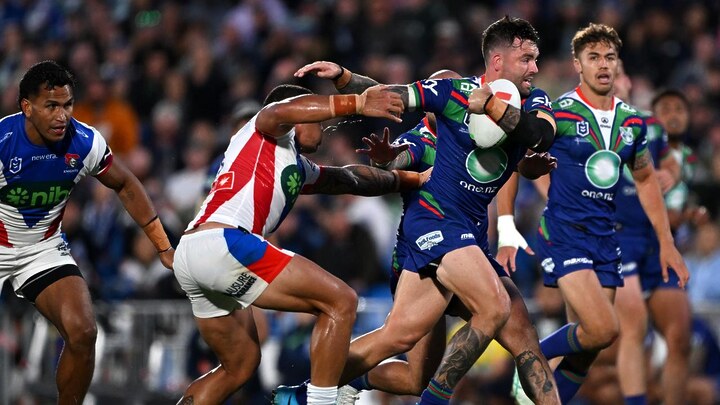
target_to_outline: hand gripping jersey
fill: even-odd
[[[541,231],[545,220],[559,220],[593,235],[601,236],[614,234],[615,216],[615,195],[618,188],[623,164],[630,164],[647,150],[646,127],[645,121],[637,110],[614,97],[613,109],[608,111],[595,110],[582,94],[579,87],[553,102],[557,124],[555,140],[549,152],[557,158],[558,167],[550,173],[551,182],[548,200],[541,222]]]
[[[255,127],[256,116],[233,136],[225,153],[223,162],[209,193],[196,216],[190,223],[187,230],[193,229],[206,222],[217,222],[242,228],[255,234],[263,236],[273,232],[280,224],[294,204],[303,186],[315,183],[321,174],[320,167],[299,154],[295,144],[294,129],[282,137],[276,138],[261,134]]]
[[[625,166],[619,179],[618,191],[615,197],[616,211],[616,220],[623,230],[622,234],[628,235],[629,234],[641,236],[654,235],[654,231],[651,223],[644,211],[637,196],[637,192],[632,175],[632,172],[628,166]],[[648,144],[648,150],[652,157],[656,169],[659,168],[661,161],[669,156],[669,148],[667,142],[667,135],[659,122],[648,114],[640,113],[646,119],[647,132],[646,137]]]
[[[432,175],[420,192],[420,205],[440,217],[444,216],[451,210],[482,226],[482,235],[487,233],[487,207],[502,186],[516,169],[518,163],[525,155],[527,147],[514,143],[510,138],[497,147],[486,149],[477,149],[468,133],[469,114],[467,111],[468,97],[473,90],[481,86],[485,80],[484,76],[459,79],[425,80],[417,82],[410,86],[416,101],[422,110],[436,114],[438,129],[437,154]],[[522,101],[522,110],[528,112],[539,110],[553,115],[550,100],[546,93],[541,89],[533,88],[529,96]]]
[[[64,139],[52,145],[39,146],[31,143],[25,131],[25,116],[20,113],[5,117],[0,122],[0,165],[2,172],[0,180],[0,245],[8,247],[23,247],[32,245],[49,238],[59,232],[65,206],[75,184],[87,175],[97,176],[107,171],[112,163],[112,154],[104,139],[97,130],[74,119],[70,120]]]

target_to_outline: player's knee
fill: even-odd
[[[67,337],[66,344],[69,349],[74,351],[93,352],[97,338],[97,325],[93,322],[85,322],[67,329]]]
[[[352,323],[354,323],[358,302],[358,297],[356,292],[348,286],[344,286],[341,290],[336,298],[332,303],[333,318],[347,320]]]
[[[509,295],[502,289],[498,294],[494,294],[493,300],[493,304],[483,317],[493,324],[496,329],[500,329],[508,320],[510,318],[511,310],[511,301]]]
[[[590,343],[591,349],[603,349],[608,347],[614,343],[618,339],[620,332],[619,324],[615,318],[614,322],[607,322],[596,326],[589,334],[591,342]]]
[[[394,333],[389,341],[391,345],[392,351],[394,354],[398,354],[407,352],[414,348],[414,347],[420,340],[424,335],[424,334],[414,330],[411,328],[405,328],[402,332]]]
[[[668,349],[668,355],[674,357],[676,356],[684,358],[689,357],[691,349],[690,339],[690,335],[689,331],[683,328],[678,327],[676,328],[672,328],[667,332],[665,337]]]

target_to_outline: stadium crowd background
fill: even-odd
[[[292,75],[298,67],[316,60],[330,60],[386,83],[409,83],[445,67],[469,76],[482,74],[481,31],[504,13],[530,20],[540,33],[540,72],[533,82],[556,98],[579,82],[571,64],[570,39],[576,30],[592,21],[615,26],[624,42],[621,57],[633,83],[631,104],[646,110],[654,93],[661,87],[681,88],[691,102],[691,127],[685,141],[697,151],[697,173],[690,184],[692,204],[708,207],[710,222],[689,222],[677,232],[676,241],[689,260],[691,300],[695,306],[720,305],[720,230],[718,226],[720,181],[720,5],[717,1],[579,0],[436,1],[426,0],[243,0],[236,1],[66,0],[0,0],[0,117],[17,112],[17,85],[23,72],[35,62],[51,58],[70,68],[78,80],[74,117],[98,128],[108,140],[116,155],[126,162],[148,190],[172,239],[177,240],[205,194],[209,165],[226,144],[238,121],[254,113],[267,92],[279,83],[299,83],[326,95],[334,91],[329,83],[314,79],[296,80]],[[273,238],[279,245],[309,257],[353,286],[361,295],[390,304],[386,275],[400,209],[397,197],[372,198],[303,196]],[[98,303],[112,305],[135,299],[185,299],[173,277],[158,261],[151,244],[130,220],[111,191],[91,180],[77,188],[62,221],[74,255]],[[322,149],[311,158],[320,164],[368,163],[353,150],[361,146],[360,137],[373,131],[379,134],[385,122],[356,122],[349,120],[328,128]],[[535,259],[520,252],[516,282],[542,319],[538,323],[561,314],[561,301],[538,285],[539,272]],[[503,380],[510,368],[504,359],[475,374],[478,381],[457,395],[473,404],[474,398],[504,397],[504,385],[487,381]],[[533,246],[538,216],[544,204],[527,181],[522,183],[516,210],[516,224]],[[271,338],[303,340],[306,321],[270,314]],[[11,352],[15,367],[22,368],[27,349],[11,330],[0,330],[0,349]],[[5,286],[1,299],[3,315],[20,320],[28,307]],[[359,333],[382,322],[383,312],[358,325]],[[410,115],[403,126],[391,125],[393,138],[414,124]],[[302,358],[302,344],[293,343],[288,356]],[[720,390],[720,364],[714,364],[718,386]]]

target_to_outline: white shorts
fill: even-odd
[[[244,308],[252,304],[283,269],[284,269],[295,253],[277,248],[260,236],[233,228],[222,228],[206,230],[183,236],[178,244],[174,258],[174,275],[190,300],[194,316],[201,318],[209,318],[227,315],[234,310]]]
[[[70,253],[70,249],[68,244],[58,231],[56,235],[33,245],[22,247],[10,247],[0,246],[0,286],[7,280],[11,281],[14,290],[18,296],[23,297],[22,292],[18,290],[24,286],[27,281],[36,275],[50,269],[65,265],[77,265]],[[32,280],[37,283],[42,277]]]

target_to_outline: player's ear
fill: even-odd
[[[573,63],[576,73],[581,74],[582,72],[582,67],[580,63],[579,59],[575,58],[573,59]]]
[[[23,98],[20,102],[21,111],[22,111],[25,116],[29,116],[31,114],[32,108],[31,104],[29,100],[25,98]]]

